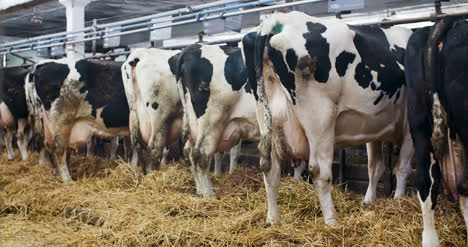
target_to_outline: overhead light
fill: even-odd
[[[32,15],[30,22],[31,20],[31,23],[35,25],[39,25],[43,23],[43,21],[42,17],[35,15],[33,17]]]
[[[43,20],[41,16],[37,15],[36,14],[35,8],[33,8],[32,12],[33,15],[30,20],[33,25],[39,25],[43,23]]]

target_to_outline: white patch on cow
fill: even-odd
[[[389,28],[381,28],[381,29],[384,33],[390,45],[390,49],[397,50],[396,46],[400,47],[401,48],[406,49],[406,45],[410,36],[411,36],[412,32],[411,30],[403,27],[397,26],[393,26]]]
[[[380,64],[381,69],[382,68],[385,68],[385,65],[384,64]]]
[[[397,63],[398,65],[401,70],[404,70],[404,66],[398,62]]]
[[[422,245],[424,247],[431,247],[440,246],[439,239],[435,227],[434,215],[434,211],[432,208],[433,203],[431,196],[432,188],[434,181],[431,171],[436,162],[436,161],[432,152],[430,154],[431,164],[428,172],[429,172],[431,183],[431,185],[429,189],[429,193],[425,201],[422,201],[419,191],[418,194],[418,198],[420,202],[422,214],[423,222]]]

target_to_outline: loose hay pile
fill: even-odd
[[[297,182],[290,178],[282,178],[279,200],[282,214],[283,226],[265,227],[266,203],[262,177],[256,169],[239,169],[235,174],[213,179],[218,198],[201,198],[196,196],[189,168],[179,164],[165,165],[160,171],[145,175],[122,162],[113,162],[97,158],[72,157],[72,167],[80,167],[71,171],[76,182],[65,184],[57,181],[49,167],[36,165],[37,154],[32,161],[24,162],[9,162],[3,157],[0,163],[0,246],[203,246],[207,245],[214,246],[294,246],[298,245],[321,246],[420,246],[422,226],[418,201],[414,196],[399,200],[379,199],[374,206],[363,206],[362,196],[334,189],[333,195],[340,218],[338,227],[330,227],[325,225],[321,216],[318,200],[311,185]],[[442,202],[436,211],[436,217],[440,219],[437,229],[444,246],[465,246],[465,228],[456,203]]]

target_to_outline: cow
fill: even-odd
[[[111,138],[117,136],[129,136],[129,109],[123,85],[120,69],[121,63],[110,61],[104,61],[60,59],[61,60],[45,60],[35,65],[28,77],[25,87],[34,89],[30,97],[35,97],[31,102],[32,106],[42,121],[44,133],[44,144],[51,156],[51,160],[56,169],[56,173],[63,182],[72,181],[67,165],[67,148],[75,149],[89,142],[93,135],[105,138]]]
[[[136,144],[136,139],[145,143],[151,155],[151,169],[155,170],[159,167],[163,154],[164,147],[168,146],[176,141],[180,134],[182,119],[182,108],[177,89],[177,84],[169,66],[169,59],[180,51],[163,50],[154,48],[147,49],[137,49],[130,54],[127,59],[122,65],[121,71],[126,94],[130,108],[130,128],[132,143]]]
[[[143,142],[150,151],[152,158],[151,169],[157,169],[164,159],[165,148],[172,144],[180,137],[183,113],[183,109],[177,86],[175,74],[175,61],[176,55],[181,51],[177,50],[165,50],[153,48],[134,49],[122,66],[122,76],[130,110],[130,128],[132,143]],[[239,153],[240,143],[231,153],[231,170],[236,166]],[[218,158],[215,163],[215,175],[221,175],[220,171],[222,159]]]
[[[446,193],[459,200],[465,222],[468,226],[468,97],[468,76],[467,72],[468,56],[468,22],[460,18],[446,17],[431,27],[427,27],[417,30],[411,37],[408,43],[405,56],[406,79],[408,90],[408,117],[410,129],[416,153],[416,185],[422,213],[423,223],[422,246],[440,246],[434,223],[434,209],[436,205],[440,187],[441,179],[443,179]]]
[[[186,47],[172,59],[171,64],[179,86],[179,91],[184,111],[183,135],[187,137],[187,141],[184,150],[190,161],[192,173],[194,177],[197,193],[206,196],[213,196],[214,192],[208,174],[212,157],[215,152],[224,152],[235,146],[240,140],[253,141],[258,141],[260,136],[254,104],[256,104],[251,88],[247,85],[247,75],[240,48],[227,48],[223,50],[220,46],[195,44]]]
[[[396,170],[397,180],[397,198],[404,191],[405,183],[410,170],[410,162],[414,151],[407,121],[406,106],[406,94],[403,61],[406,44],[412,32],[402,27],[349,26],[339,19],[327,20],[319,19],[300,12],[274,13],[259,25],[256,32],[248,33],[243,39],[243,49],[248,71],[249,82],[259,103],[256,109],[262,137],[259,146],[261,159],[260,165],[264,172],[268,208],[267,224],[279,224],[280,220],[277,198],[280,175],[280,160],[308,160],[308,168],[315,186],[326,225],[333,225],[337,223],[336,213],[331,194],[332,173],[331,168],[334,147],[340,148],[367,142],[368,153],[373,153],[375,149],[381,148],[381,141],[390,141],[402,149]],[[382,158],[369,157],[369,178],[374,187],[384,171]],[[366,194],[364,201],[372,201],[374,195]]]
[[[4,136],[4,142],[6,146],[8,160],[13,160],[15,155],[12,145],[12,139],[15,132],[16,132],[17,143],[21,156],[21,160],[27,160],[28,156],[28,145],[32,137],[32,132],[28,124],[28,116],[29,114],[26,99],[24,85],[25,78],[30,69],[23,67],[9,67],[0,69],[0,120],[1,124],[6,130]]]

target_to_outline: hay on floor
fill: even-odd
[[[203,198],[196,196],[189,168],[176,163],[163,166],[161,171],[153,172],[145,176],[138,170],[121,161],[115,162],[97,158],[72,157],[72,162],[74,182],[65,184],[57,181],[50,167],[37,165],[37,153],[31,161],[9,161],[3,156],[0,162],[0,246],[266,246],[420,246],[422,226],[418,201],[414,195],[397,200],[379,198],[374,206],[362,205],[362,196],[348,191],[343,192],[337,188],[333,188],[333,198],[340,217],[338,226],[331,227],[324,224],[316,194],[310,184],[297,182],[290,178],[282,178],[279,199],[283,225],[270,227],[265,225],[266,209],[265,191],[262,177],[258,170],[241,168],[231,175],[225,175],[220,178],[213,178],[217,198]],[[443,246],[465,246],[465,227],[457,204],[441,200],[436,212],[438,233]]]

